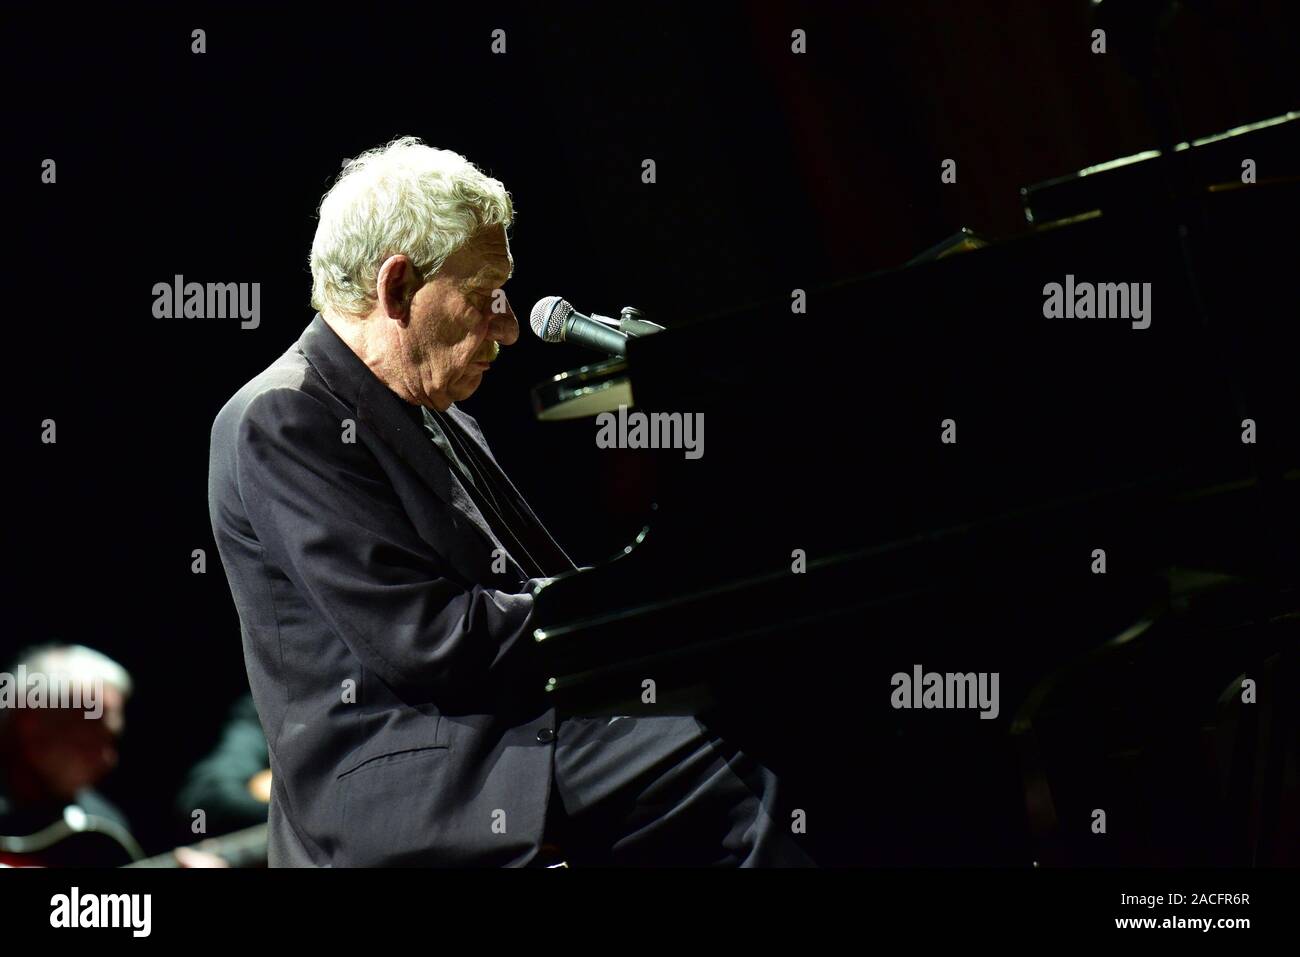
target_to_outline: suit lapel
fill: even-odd
[[[537,532],[549,542],[563,562],[573,569],[577,567],[550,534],[543,524],[532,511],[526,500],[496,461],[474,419],[463,412],[453,403],[449,408],[447,414],[452,417],[461,429],[481,452],[486,461],[494,471],[496,477],[509,491],[514,505],[526,516],[530,519]]]
[[[332,391],[357,410],[358,425],[368,426],[422,478],[438,498],[462,513],[480,533],[491,548],[505,549],[492,532],[485,518],[455,473],[454,469],[417,421],[405,411],[403,401],[385,386],[317,314],[300,339],[299,346]]]
[[[375,378],[373,386],[368,383],[363,386],[358,402],[358,422],[369,426],[405,461],[424,479],[438,497],[466,515],[493,547],[501,547],[485,518],[464,486],[452,465],[429,437],[422,424],[413,420],[402,407],[402,400]]]

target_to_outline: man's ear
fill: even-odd
[[[408,257],[402,254],[398,254],[389,257],[382,265],[376,280],[376,293],[378,302],[387,317],[403,323],[409,320],[410,308],[416,289],[416,271],[413,264]]]

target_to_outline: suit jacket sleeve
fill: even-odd
[[[279,568],[324,622],[367,668],[409,703],[431,702],[441,710],[491,706],[541,688],[531,668],[531,595],[463,584],[450,578],[448,561],[413,527],[383,470],[363,442],[344,443],[342,421],[315,397],[294,389],[277,389],[259,395],[246,409],[239,428],[236,467],[239,493],[252,528],[269,561]]]

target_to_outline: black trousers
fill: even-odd
[[[558,723],[553,786],[544,841],[558,845],[564,858],[573,866],[713,866],[718,867],[815,866],[791,828],[791,810],[780,804],[776,775],[717,736],[691,716],[569,718]]]

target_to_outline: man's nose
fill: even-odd
[[[488,337],[507,346],[516,342],[520,334],[519,324],[507,297],[503,295],[500,301],[504,303],[505,308],[503,312],[492,312],[491,317],[491,323]]]

